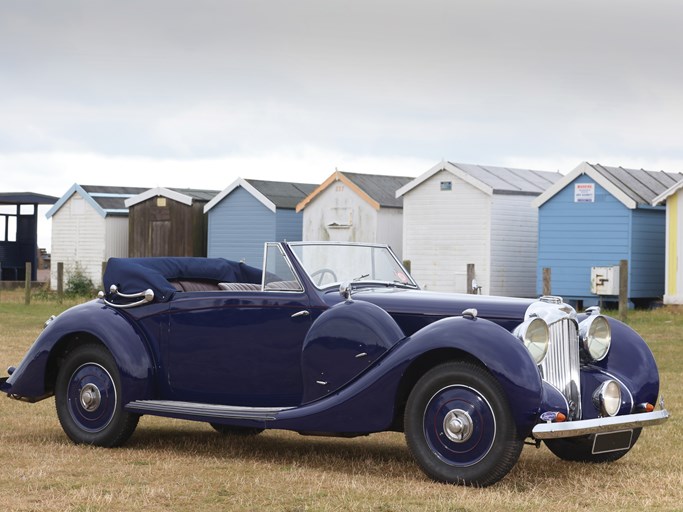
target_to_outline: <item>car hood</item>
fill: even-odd
[[[473,308],[477,310],[477,317],[490,320],[510,330],[523,321],[525,312],[534,299],[525,299],[452,293],[447,293],[389,287],[383,288],[373,287],[354,290],[352,296],[353,300],[363,300],[376,304],[395,317],[423,317],[426,324],[441,318],[452,316],[460,316],[464,310]],[[330,292],[325,295],[328,302],[338,303],[341,299],[338,292]]]

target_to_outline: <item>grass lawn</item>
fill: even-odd
[[[131,440],[123,448],[103,449],[73,445],[61,431],[51,398],[32,405],[0,397],[0,459],[2,463],[0,502],[5,510],[76,511],[184,510],[291,511],[438,511],[549,510],[575,511],[596,510],[683,510],[683,426],[680,419],[683,403],[679,394],[683,386],[683,309],[665,309],[631,312],[628,322],[646,338],[658,361],[666,405],[673,417],[665,425],[646,429],[630,454],[611,465],[590,465],[561,462],[545,448],[525,447],[516,468],[497,485],[483,490],[436,484],[426,478],[409,456],[402,434],[386,433],[355,439],[315,438],[282,431],[269,431],[249,439],[220,436],[205,424],[144,416]],[[23,306],[23,294],[2,291],[0,295],[0,368],[16,365],[41,330],[44,320],[72,304],[36,300],[29,306]]]

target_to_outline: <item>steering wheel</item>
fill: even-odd
[[[310,276],[313,281],[315,281],[315,278],[318,277],[316,284],[321,285],[325,277],[328,273],[332,278],[332,283],[338,280],[335,272],[331,269],[323,267],[313,272]]]

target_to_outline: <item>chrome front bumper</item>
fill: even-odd
[[[575,437],[593,434],[611,432],[638,428],[662,424],[669,418],[669,414],[667,410],[663,409],[657,411],[594,419],[562,422],[556,423],[544,423],[536,425],[531,432],[534,439],[551,439]]]

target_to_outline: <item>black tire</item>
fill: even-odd
[[[118,369],[112,356],[106,348],[97,344],[87,344],[79,347],[68,353],[58,371],[55,387],[55,399],[57,415],[64,431],[74,443],[108,447],[120,446],[128,440],[137,425],[140,416],[123,411],[123,405],[120,400],[121,387]]]
[[[506,398],[498,381],[485,369],[472,363],[459,361],[445,363],[433,368],[420,378],[409,395],[405,410],[404,427],[407,444],[412,454],[423,471],[434,480],[441,482],[482,487],[494,484],[506,475],[516,463],[523,447],[523,439],[519,438]]]
[[[552,453],[561,459],[566,461],[590,463],[607,463],[616,461],[627,454],[637,441],[640,435],[642,428],[634,429],[630,449],[598,454],[592,454],[593,440],[593,436],[584,436],[577,438],[547,440],[543,441]]]
[[[251,427],[246,427],[234,426],[217,423],[210,423],[211,427],[219,433],[223,435],[240,436],[254,436],[260,434],[265,430],[263,428]]]

